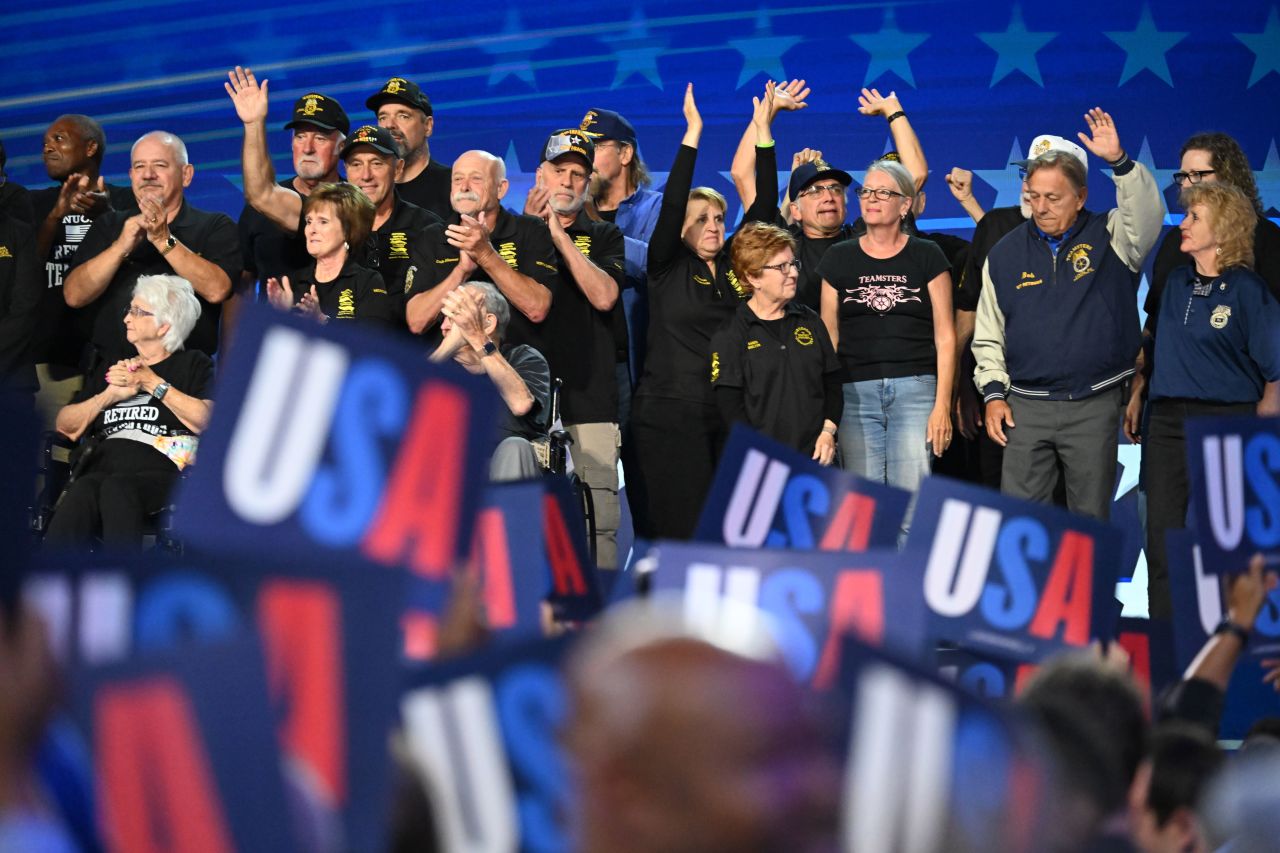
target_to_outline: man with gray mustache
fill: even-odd
[[[453,164],[451,182],[451,204],[454,214],[442,224],[429,227],[411,245],[409,267],[405,277],[406,318],[411,331],[426,338],[430,349],[438,347],[442,339],[439,325],[445,296],[472,278],[491,281],[514,308],[505,340],[513,345],[526,344],[545,353],[542,327],[558,285],[556,258],[547,224],[540,218],[511,212],[500,205],[508,189],[503,160],[487,152],[473,149],[462,154]]]

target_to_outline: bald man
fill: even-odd
[[[837,850],[836,833],[840,781],[838,765],[820,737],[798,685],[781,664],[742,657],[692,637],[669,637],[615,652],[584,652],[573,659],[569,680],[572,709],[564,740],[578,781],[577,849],[588,853],[714,853],[736,851],[812,853]]]
[[[217,351],[221,304],[232,293],[232,282],[239,278],[242,266],[237,227],[227,214],[198,210],[184,200],[195,171],[181,138],[164,131],[153,131],[140,137],[131,149],[130,176],[137,207],[131,210],[107,212],[96,219],[82,241],[63,284],[63,296],[71,308],[94,306],[91,341],[95,353],[89,368],[90,374],[137,353],[127,340],[122,319],[130,303],[135,282],[141,275],[174,274],[190,281],[201,304],[201,316],[186,342],[186,349],[198,349],[211,355]]]
[[[502,159],[482,150],[471,150],[458,157],[452,168],[450,201],[454,214],[441,225],[429,227],[411,244],[409,268],[405,278],[406,313],[410,330],[425,337],[430,348],[439,347],[441,310],[445,296],[470,279],[492,281],[513,308],[506,340],[513,345],[529,345],[546,354],[541,325],[547,315],[558,283],[557,260],[547,224],[539,217],[512,213],[500,205],[509,188]]]

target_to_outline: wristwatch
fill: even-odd
[[[155,387],[151,394],[152,397],[157,401],[161,401],[170,389],[170,384],[163,381]]]
[[[161,256],[165,256],[175,248],[178,243],[177,239],[170,233],[165,242],[165,247],[160,252]]]
[[[491,340],[487,340],[484,345],[481,354],[481,358],[492,355],[497,352],[497,347]]]
[[[1250,631],[1228,618],[1224,618],[1214,630],[1213,634],[1216,635],[1227,633],[1234,635],[1240,641],[1242,646],[1247,646],[1250,639]]]

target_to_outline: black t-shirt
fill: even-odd
[[[545,323],[546,356],[554,376],[561,380],[561,413],[564,424],[609,423],[617,420],[618,392],[615,367],[616,355],[612,324],[614,311],[598,311],[576,283],[565,260],[557,255],[561,286],[556,295]],[[625,244],[621,230],[612,223],[594,221],[581,212],[566,231],[579,251],[613,279],[621,291],[625,274]]]
[[[83,352],[91,332],[92,310],[70,308],[66,303],[62,287],[73,258],[95,220],[80,213],[69,213],[63,216],[53,232],[48,256],[42,259],[45,280],[36,328],[33,337],[33,357],[37,364],[49,363],[70,368],[82,367]],[[37,223],[43,223],[56,206],[61,190],[61,184],[31,192],[31,199]],[[110,210],[124,211],[137,208],[131,187],[106,185]]]
[[[524,382],[534,399],[534,404],[524,416],[515,416],[504,405],[500,428],[499,441],[508,437],[517,436],[532,440],[544,438],[548,432],[551,401],[551,373],[546,359],[535,348],[525,345],[508,345],[504,343],[501,349],[502,355]]]
[[[395,306],[379,273],[359,265],[349,257],[338,276],[329,282],[317,282],[315,275],[315,264],[295,272],[289,277],[295,303],[315,285],[322,313],[334,321],[341,320],[375,321],[387,325],[400,325],[402,320],[395,314]]]
[[[863,251],[859,240],[850,240],[832,247],[827,253],[819,269],[822,278],[836,289],[839,299],[839,355],[851,381],[936,374],[936,353],[929,282],[949,269],[948,261],[936,244],[917,237],[908,237],[906,245],[897,255],[886,259],[872,258]]]
[[[391,300],[392,310],[403,323],[404,309],[405,277],[411,262],[409,251],[411,245],[419,240],[424,231],[431,226],[440,224],[440,219],[436,215],[401,198],[397,189],[397,197],[391,214],[381,227],[371,233],[358,253],[353,253],[360,264],[381,274]]]
[[[427,210],[441,220],[448,219],[453,213],[450,200],[451,192],[451,168],[433,159],[418,176],[408,181],[397,184],[396,190],[400,198],[420,208]]]
[[[23,186],[10,181],[0,184],[0,213],[10,216],[25,224],[34,228],[38,222],[34,216],[33,205],[30,192]]]
[[[185,465],[194,446],[193,442],[182,438],[194,434],[163,401],[157,401],[149,394],[141,392],[135,396],[108,406],[99,413],[86,432],[91,439],[134,440],[155,448],[181,468]],[[211,398],[214,373],[211,357],[201,351],[185,349],[171,354],[161,362],[151,365],[151,369],[173,388],[198,399]],[[87,378],[85,385],[72,402],[83,402],[106,388],[105,374],[96,372]]]
[[[1144,305],[1144,311],[1148,314],[1147,327],[1154,332],[1156,327],[1161,296],[1172,271],[1191,262],[1190,257],[1181,252],[1181,228],[1175,227],[1168,230],[1159,245],[1154,258],[1148,293]],[[1280,227],[1265,217],[1258,217],[1254,235],[1254,260],[1253,271],[1266,282],[1269,290],[1276,299],[1280,301]]]
[[[265,281],[270,278],[279,278],[295,270],[306,267],[310,263],[302,222],[297,232],[290,232],[280,227],[250,205],[245,204],[238,222],[238,231],[244,268],[263,286],[262,293],[265,297]],[[279,181],[279,186],[296,192],[292,179]],[[233,286],[239,289],[240,281],[233,281]]]
[[[547,287],[552,293],[552,305],[558,296],[559,284],[556,255],[546,224],[538,217],[514,213],[500,207],[491,234],[491,245],[510,267]],[[445,222],[429,227],[411,245],[409,267],[404,280],[405,301],[434,288],[449,276],[459,261],[459,250],[448,243],[445,237],[445,228],[450,224],[459,224],[462,218],[455,212]],[[512,344],[527,344],[542,352],[546,349],[541,330],[542,323],[533,323],[513,305],[505,339]],[[423,333],[429,349],[434,350],[442,341],[438,317],[436,322]],[[482,280],[484,272],[478,268],[472,276]]]
[[[146,275],[175,273],[166,259],[145,238],[121,264],[107,288],[90,307],[94,315],[91,340],[97,354],[90,371],[101,361],[109,365],[134,354],[134,348],[127,342],[122,318],[130,303],[137,278]],[[225,214],[198,210],[184,201],[179,213],[170,225],[170,233],[188,249],[222,269],[233,283],[237,281],[242,268],[236,224]],[[71,271],[108,248],[119,236],[126,220],[139,212],[135,209],[127,211],[113,211],[98,217],[84,239],[71,264]],[[221,305],[209,303],[197,294],[202,312],[185,344],[187,349],[197,349],[212,355],[217,351]]]
[[[35,329],[42,290],[38,264],[34,231],[25,223],[0,211],[0,383],[22,390],[32,390],[37,386],[32,355],[32,336]]]
[[[713,388],[742,388],[747,421],[755,429],[801,452],[812,453],[824,421],[826,386],[831,377],[840,373],[841,368],[825,327],[816,311],[793,301],[787,305],[783,318],[771,321],[761,320],[746,302],[740,304],[732,316],[711,338],[710,382]]]
[[[982,287],[982,272],[989,252],[1005,236],[1027,220],[1023,217],[1020,206],[993,208],[986,213],[978,223],[974,231],[963,276],[957,283],[954,295],[956,310],[976,311]]]

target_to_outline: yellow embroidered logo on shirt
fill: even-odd
[[[1067,259],[1071,264],[1075,275],[1073,280],[1078,281],[1086,275],[1094,272],[1088,253],[1094,249],[1091,245],[1082,243],[1075,246],[1068,252]]]
[[[749,340],[747,343],[747,350],[752,350],[757,349],[761,347],[761,343],[757,340]]]
[[[404,258],[408,258],[407,245],[407,236],[406,232],[393,232],[390,236],[388,241],[391,249],[389,257],[397,259]]]
[[[498,253],[507,264],[512,268],[516,268],[518,263],[517,256],[517,248],[515,242],[506,242],[498,245]]]
[[[746,295],[744,290],[737,278],[735,274],[732,270],[728,270],[726,273],[727,280],[736,293],[742,298]]]
[[[694,282],[701,285],[706,286],[710,286],[711,282],[707,279],[695,274],[693,277]]]
[[[573,238],[573,242],[576,248],[586,257],[590,258],[591,244],[591,237],[588,235],[578,235]]]
[[[351,318],[355,316],[355,310],[354,293],[352,289],[348,288],[341,291],[338,298],[338,307],[337,318]]]
[[[1212,327],[1219,330],[1225,328],[1229,321],[1232,312],[1230,307],[1225,305],[1216,305],[1210,316],[1210,323]]]
[[[11,258],[13,257],[10,251],[7,246],[0,245],[0,258]]]
[[[809,346],[813,344],[814,340],[812,332],[806,327],[802,326],[797,326],[794,332],[794,337],[797,343],[803,346]]]
[[[718,352],[713,352],[711,360],[711,382],[713,383],[718,380],[720,373],[719,357]]]
[[[1043,283],[1042,279],[1036,277],[1034,273],[1026,272],[1021,273],[1021,279],[1020,283],[1014,289],[1021,289],[1025,287],[1030,287],[1039,285]]]

